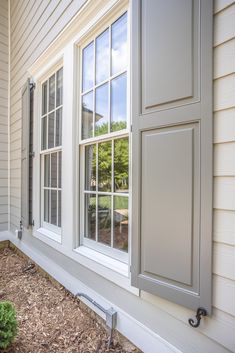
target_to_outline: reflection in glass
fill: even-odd
[[[96,240],[96,195],[92,194],[85,194],[85,237],[91,239]]]
[[[47,118],[45,115],[45,117],[41,119],[42,126],[41,131],[41,136],[42,142],[41,140],[42,147],[41,145],[42,150],[47,149]]]
[[[42,115],[46,114],[47,112],[47,82],[45,82],[44,84],[43,82],[42,89]]]
[[[126,13],[116,21],[112,26],[112,36],[111,34],[112,40],[112,75],[113,75],[126,69],[127,65],[128,50],[127,45],[127,15]]]
[[[45,222],[49,222],[49,212],[50,206],[49,195],[50,191],[48,190],[44,190],[44,220]]]
[[[96,83],[97,84],[107,79],[109,75],[109,29],[108,29],[96,38]]]
[[[50,154],[46,154],[44,157],[44,186],[46,187],[50,187]]]
[[[57,186],[57,153],[52,153],[51,156],[51,187],[52,187],[56,188]]]
[[[114,207],[113,220],[114,224],[113,228],[114,236],[114,240],[113,244],[114,248],[128,252],[128,198],[126,197],[118,196],[114,196]]]
[[[49,112],[55,108],[55,75],[56,74],[52,75],[49,79]]]
[[[50,148],[54,147],[54,125],[55,123],[54,112],[53,112],[49,114],[48,119],[49,119],[48,122],[48,148]]]
[[[55,139],[56,137],[55,145],[57,146],[61,146],[62,144],[62,108],[61,108],[57,110],[56,111],[56,135]]]
[[[61,192],[59,189],[58,194],[58,227],[61,227]]]
[[[83,139],[87,138],[92,137],[93,133],[93,92],[91,92],[83,96],[82,103],[82,137]]]
[[[63,104],[63,68],[61,68],[61,69],[57,71],[56,76],[57,81],[56,84],[56,107],[57,107]]]
[[[82,75],[82,91],[84,92],[92,88],[94,80],[94,42],[91,42],[87,47],[83,49],[83,63],[82,68],[83,66]]]
[[[129,188],[128,181],[129,159],[129,155],[128,138],[121,138],[123,139],[118,139],[114,140],[114,191],[120,193],[124,192],[128,192],[128,186]]]
[[[127,127],[127,83],[126,74],[124,74],[120,76],[111,81],[111,131],[116,131],[124,129]]]
[[[102,196],[98,196],[98,241],[107,245],[111,245],[111,196],[101,195]]]
[[[51,190],[51,221],[50,223],[54,225],[57,225],[57,191],[55,190]]]
[[[110,192],[111,190],[111,185],[112,165],[112,142],[110,141],[106,141],[108,142],[103,142],[98,145],[98,187],[99,191],[103,191]]]
[[[62,152],[60,152],[62,151],[58,152],[58,188],[61,188],[61,175],[62,159]]]
[[[95,145],[90,145],[85,147],[85,189],[87,190],[91,190],[95,191],[96,189],[96,145],[94,144]]]
[[[109,97],[108,99],[109,93],[109,89],[108,84],[105,84],[96,89],[95,106],[96,113],[95,116],[95,134],[96,136],[108,133],[109,107],[108,108],[109,101]]]

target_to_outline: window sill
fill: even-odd
[[[39,228],[38,230],[37,228],[36,234],[33,235],[37,237],[41,240],[45,240],[48,239],[49,241],[51,240],[60,244],[61,244],[61,235],[51,231],[45,228]]]

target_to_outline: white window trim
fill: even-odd
[[[33,213],[34,219],[33,236],[59,252],[72,259],[78,263],[119,286],[139,296],[139,290],[130,285],[130,270],[129,265],[109,257],[97,251],[79,245],[78,240],[79,236],[78,219],[77,215],[79,214],[78,197],[80,181],[78,169],[79,165],[78,136],[78,118],[79,106],[77,85],[79,81],[79,67],[76,67],[78,60],[77,46],[88,36],[107,27],[109,21],[112,22],[127,11],[130,17],[129,5],[127,0],[122,1],[114,0],[97,0],[98,12],[88,3],[79,14],[80,21],[74,20],[50,46],[28,71],[33,78],[36,84],[35,97],[40,97],[40,84],[50,72],[54,71],[57,65],[63,66],[64,80],[64,92],[71,92],[71,94],[64,94],[63,101],[63,115],[64,117],[62,125],[62,143],[64,160],[66,159],[66,163],[62,163],[62,194],[63,204],[61,217],[62,221],[61,235],[60,239],[49,231],[43,229],[40,225],[40,203],[37,201],[33,203]],[[33,173],[34,181],[34,189],[33,187],[34,200],[39,200],[40,196],[40,177],[38,172],[40,167],[40,161],[39,156],[41,137],[35,134],[34,143],[34,149],[35,153]],[[38,120],[41,101],[35,98],[34,105],[34,131],[39,131],[40,126]],[[130,100],[128,96],[127,102],[128,104],[127,110],[130,111]],[[129,219],[131,225],[131,210],[129,206]],[[130,87],[127,87],[127,91],[130,92]],[[67,142],[63,144],[63,138]],[[129,28],[130,21],[128,22],[128,32]],[[70,87],[73,82],[73,88]],[[128,36],[130,39],[130,32]]]

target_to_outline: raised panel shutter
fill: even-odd
[[[132,0],[132,13],[131,75],[132,97],[132,173],[133,177],[132,190],[132,249],[131,280],[133,285],[143,290],[196,310],[200,306],[205,308],[211,314],[211,269],[212,225],[212,14],[212,1],[188,0]]]
[[[22,118],[21,153],[21,226],[28,228],[32,223],[32,160],[33,152],[32,154],[33,142],[33,87],[30,83],[30,79],[28,79],[22,90]]]

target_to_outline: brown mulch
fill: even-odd
[[[17,316],[19,324],[19,329],[17,337],[12,347],[7,350],[0,350],[1,353],[48,353],[52,352],[61,353],[106,353],[111,352],[122,353],[131,352],[126,350],[115,339],[112,348],[108,348],[108,340],[109,336],[103,325],[90,315],[83,307],[79,306],[79,300],[61,286],[47,278],[29,259],[22,257],[10,248],[0,249],[0,300],[9,300],[13,302],[17,310]],[[139,352],[136,348],[131,351],[137,353]]]

